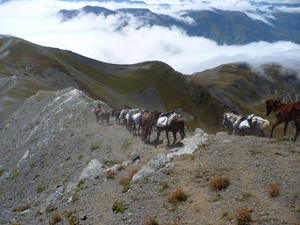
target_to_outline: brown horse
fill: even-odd
[[[158,119],[161,112],[156,111],[158,110],[154,110],[151,112],[147,111],[143,112],[142,113],[140,121],[140,126],[142,129],[142,141],[144,141],[150,143],[150,138],[152,129],[155,125]]]
[[[108,126],[109,124],[109,120],[110,112],[105,111],[101,109],[96,108],[92,110],[94,111],[93,112],[96,116],[96,120],[98,125],[100,125],[100,118],[102,123],[103,125],[104,123],[104,119],[106,122]]]
[[[119,119],[120,115],[120,111],[116,109],[115,108],[112,112],[112,117],[115,117],[116,121],[116,125],[117,123],[120,124],[120,117]]]
[[[271,134],[270,132],[270,137],[271,139],[273,135],[273,131],[275,127],[283,122],[285,123],[284,128],[284,135],[285,137],[287,128],[289,120],[290,121],[294,121],[296,126],[296,133],[294,137],[294,141],[296,141],[298,135],[300,130],[300,102],[296,102],[289,104],[281,103],[281,101],[279,100],[268,99],[264,102],[266,103],[266,111],[265,115],[268,116],[274,110],[277,120],[272,127]]]
[[[172,132],[173,134],[173,141],[172,145],[174,145],[176,141],[177,140],[176,135],[178,131],[180,132],[181,140],[184,139],[185,135],[184,128],[185,128],[185,124],[183,119],[181,116],[177,115],[176,115],[170,124],[164,127],[157,127],[157,136],[155,146],[156,147],[158,143],[159,138],[161,131],[165,130],[166,132],[167,141],[169,142],[167,144],[169,147],[170,143],[168,133],[168,132]]]

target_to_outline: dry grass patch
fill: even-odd
[[[13,212],[17,212],[17,211],[21,212],[26,210],[30,208],[31,208],[29,204],[24,204],[26,205],[23,205],[13,208]]]
[[[229,181],[228,177],[223,177],[225,178],[218,176],[214,178],[210,181],[210,188],[215,191],[219,191],[224,189],[229,186]]]
[[[62,222],[62,219],[59,213],[57,212],[56,212],[52,214],[51,218],[52,224],[59,223],[61,220]]]
[[[109,170],[108,172],[107,170],[106,178],[109,179],[114,179],[116,174],[117,173],[113,170]]]
[[[170,193],[172,194],[168,197],[168,201],[171,203],[176,204],[179,202],[186,201],[188,197],[188,195],[183,192],[182,188],[176,188],[175,190]]]
[[[126,176],[123,177],[118,180],[118,183],[121,185],[123,185],[130,182],[131,181],[133,176],[138,172],[138,169],[132,169],[130,173]]]
[[[151,216],[147,216],[149,217],[144,218],[142,224],[143,225],[159,225],[158,221],[154,218]]]
[[[246,225],[250,223],[252,221],[251,216],[251,210],[250,210],[246,207],[239,207],[235,212],[234,216],[233,216],[236,220],[238,225]]]
[[[280,186],[274,183],[270,183],[272,184],[269,184],[268,192],[270,196],[271,197],[275,197],[279,196],[280,192]]]

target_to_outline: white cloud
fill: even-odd
[[[0,34],[10,34],[38,44],[70,50],[83,55],[105,62],[120,64],[129,64],[152,60],[157,60],[164,61],[180,72],[188,74],[215,67],[221,64],[244,61],[257,65],[270,62],[276,62],[285,65],[294,69],[299,70],[300,66],[300,46],[294,43],[286,42],[269,43],[265,42],[252,43],[244,46],[218,46],[214,41],[199,37],[189,37],[183,32],[175,27],[171,29],[159,27],[144,27],[138,30],[135,29],[140,26],[140,22],[130,16],[130,25],[126,27],[121,31],[114,30],[121,22],[119,16],[109,16],[107,19],[102,16],[89,15],[78,18],[62,23],[60,18],[55,15],[61,9],[79,9],[88,3],[80,2],[67,2],[51,0],[21,0],[0,5]],[[96,2],[88,2],[89,5],[97,5],[112,9],[122,8],[125,5],[107,3],[103,4]],[[228,1],[224,3],[232,4],[235,2],[241,7],[246,7],[248,1]],[[177,3],[169,13],[178,8],[182,2],[176,1]],[[185,2],[186,7],[192,7],[192,2]],[[211,1],[211,4],[216,4],[223,1]],[[152,10],[158,9],[158,5],[154,5]]]

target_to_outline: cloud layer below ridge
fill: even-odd
[[[105,3],[93,2],[69,2],[53,0],[20,0],[0,4],[0,34],[10,34],[41,45],[70,50],[82,55],[106,62],[120,64],[129,64],[152,60],[159,60],[167,63],[180,72],[188,74],[205,70],[222,64],[234,62],[247,62],[256,66],[260,64],[274,62],[296,70],[300,70],[300,45],[289,42],[278,42],[274,43],[260,42],[239,46],[219,46],[213,41],[200,37],[190,37],[176,27],[170,29],[156,26],[140,28],[140,21],[130,17],[130,24],[121,30],[114,29],[121,23],[119,16],[110,16],[106,18],[104,16],[86,15],[64,22],[56,13],[62,9],[78,9],[88,5],[102,6],[112,10],[129,7],[142,7],[142,5],[122,4],[110,2]],[[148,8],[157,13],[166,13],[171,14],[179,9],[184,3],[186,8],[208,9],[212,6],[216,7],[218,1],[212,1],[208,4],[200,3],[196,5],[190,1],[163,1],[169,4],[176,3],[170,8],[158,7],[163,2],[155,0],[150,1],[146,3],[155,3]],[[242,10],[251,7],[248,1],[226,0],[219,4],[218,8],[227,9],[232,5]]]

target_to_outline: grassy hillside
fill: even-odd
[[[209,132],[215,132],[221,129],[221,120],[223,112],[232,111],[242,114],[255,113],[263,116],[264,110],[264,99],[277,96],[286,96],[289,101],[299,93],[300,82],[293,73],[283,74],[279,65],[266,65],[263,75],[253,72],[247,64],[234,64],[222,65],[216,68],[191,75],[184,75],[176,71],[166,64],[158,61],[144,62],[131,65],[117,65],[101,62],[81,56],[72,52],[58,49],[39,46],[17,38],[0,38],[0,77],[4,78],[16,76],[22,84],[18,90],[11,90],[8,94],[13,97],[17,95],[27,98],[34,94],[39,90],[48,90],[63,89],[71,86],[82,90],[95,99],[102,100],[113,108],[121,109],[124,104],[128,104],[134,107],[152,109],[156,107],[163,111],[178,111],[184,115],[188,127],[193,128],[200,127]],[[16,97],[16,103],[21,102]]]

